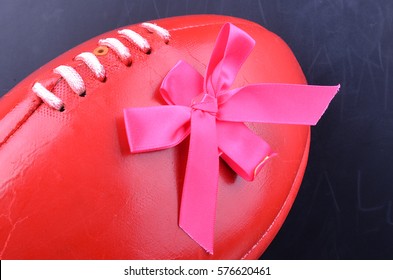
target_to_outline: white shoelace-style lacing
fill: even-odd
[[[170,39],[170,36],[169,31],[153,23],[144,22],[146,23],[142,23],[141,26],[147,29],[149,32],[154,33],[154,32],[158,34],[160,37],[164,39],[165,43],[168,43]]]
[[[138,46],[138,48],[142,51],[146,53],[149,53],[151,49],[149,44],[146,39],[145,39],[140,35],[132,30],[128,29],[124,29],[119,31],[118,30],[118,34],[122,36],[124,38]]]
[[[84,95],[86,90],[84,82],[82,78],[75,69],[69,66],[61,65],[56,68],[55,68],[53,72],[62,76],[74,92],[80,96]]]
[[[118,39],[114,38],[105,38],[107,39],[103,39],[99,40],[99,45],[108,47],[109,48],[115,51],[118,56],[123,63],[127,65],[131,65],[131,55],[128,48],[120,41]]]
[[[65,65],[60,65],[54,69],[54,73],[59,74],[66,82],[69,85],[73,92],[80,96],[84,96],[86,92],[85,84],[82,78],[79,74],[73,67]],[[94,75],[99,81],[104,82],[106,78],[105,69],[96,56],[96,55],[90,52],[83,52],[75,57],[75,60],[81,61],[92,71]],[[46,88],[41,83],[37,82],[32,86],[32,91],[45,103],[52,108],[60,111],[64,111],[64,104],[62,100]],[[127,66],[131,65],[131,54],[129,49],[119,40],[115,38],[107,38],[99,40],[99,46],[104,46],[113,50],[122,62]],[[143,52],[148,54],[152,50],[146,39],[134,31],[129,29],[118,30],[119,36],[134,44]],[[143,23],[140,25],[150,32],[155,33],[163,39],[165,43],[168,43],[170,39],[169,31],[153,23]]]
[[[83,52],[75,57],[75,60],[82,61],[83,61],[94,74],[96,78],[102,82],[104,81],[106,76],[105,71],[105,69],[98,59],[93,53],[89,52]]]
[[[40,83],[36,82],[33,86],[32,88],[33,92],[47,104],[54,109],[61,111],[64,110],[64,105],[63,101],[47,89]]]

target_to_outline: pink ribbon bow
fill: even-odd
[[[182,61],[178,62],[169,72],[163,81],[160,91],[163,98],[170,105],[144,108],[130,108],[123,110],[129,144],[132,153],[148,152],[173,147],[190,135],[190,143],[180,209],[179,226],[208,252],[213,253],[214,230],[219,170],[219,157],[226,161],[231,168],[246,180],[253,180],[262,165],[272,152],[268,144],[248,129],[243,122],[258,122],[315,125],[338,90],[340,86],[317,86],[286,84],[254,84],[234,89],[230,88],[241,66],[249,55],[256,42],[246,32],[227,22],[220,31],[204,79],[194,68]]]

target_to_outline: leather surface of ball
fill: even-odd
[[[128,146],[123,117],[123,108],[165,105],[159,94],[159,89],[165,75],[180,60],[184,60],[204,75],[217,35],[224,23],[229,22],[244,30],[256,40],[256,46],[238,74],[233,88],[254,83],[284,83],[305,84],[306,80],[296,59],[286,44],[276,35],[254,23],[232,17],[209,15],[198,15],[163,19],[152,21],[170,32],[171,38],[168,43],[155,33],[150,33],[139,24],[125,27],[141,34],[151,44],[151,54],[145,54],[118,34],[116,30],[100,35],[66,52],[33,73],[19,84],[0,100],[0,259],[254,259],[260,257],[282,225],[295,199],[306,167],[309,145],[310,131],[308,126],[247,123],[248,127],[266,141],[278,155],[268,160],[254,181],[245,181],[221,160],[216,215],[214,254],[209,254],[178,227],[178,217],[188,149],[188,141],[184,141],[174,148],[141,154],[131,154]],[[99,81],[85,64],[74,59],[79,53],[95,51],[101,38],[118,38],[132,53],[132,65],[125,65],[112,50],[97,56],[106,70],[106,81]],[[64,80],[52,70],[60,65],[70,65],[81,75],[86,85],[86,95],[82,97],[75,94]],[[34,94],[32,87],[37,80],[64,101],[65,109],[62,113],[50,107]]]

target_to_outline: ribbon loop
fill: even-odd
[[[201,74],[195,70],[192,66],[187,63],[183,61],[179,61],[169,72],[163,81],[160,90],[161,95],[168,104],[173,105],[177,105],[190,106],[194,97],[203,92],[203,78]],[[188,79],[178,79],[179,76],[184,76]]]
[[[160,91],[163,98],[170,105],[148,108],[131,108],[123,110],[131,152],[144,152],[173,147],[190,134],[190,143],[179,217],[179,226],[209,253],[213,254],[214,228],[218,182],[219,154],[234,171],[247,180],[253,180],[266,160],[273,155],[269,145],[249,130],[242,122],[263,122],[313,125],[317,122],[338,90],[340,86],[320,86],[269,84],[254,84],[237,89],[229,90],[240,68],[250,53],[255,43],[249,35],[232,24],[226,23],[220,31],[204,78],[198,72],[182,60],[172,68],[164,79]]]
[[[204,91],[213,96],[218,96],[221,92],[229,89],[236,77],[239,70],[251,52],[255,44],[255,40],[244,31],[234,25],[227,23],[222,28],[219,34],[209,63],[206,72],[204,86]]]
[[[131,152],[133,153],[148,152],[161,149],[173,147],[185,139],[190,134],[190,127],[189,122],[191,115],[191,111],[189,107],[181,106],[169,106],[162,107],[134,108],[124,109],[124,115],[126,127],[126,131]],[[158,120],[166,120],[165,122],[157,121]]]
[[[251,181],[254,179],[259,170],[269,157],[270,158],[273,154],[273,153],[269,145],[262,139],[256,135],[242,123],[233,123],[217,121],[217,133],[219,150],[222,152],[221,157],[236,173],[246,180]]]

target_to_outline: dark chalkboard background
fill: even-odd
[[[392,0],[223,0],[180,1],[174,0],[59,0],[55,1],[13,0],[0,0],[0,95],[4,94],[31,72],[70,48],[96,35],[125,25],[153,19],[179,15],[205,13],[225,14],[244,18],[257,22],[282,37],[289,45],[298,59],[310,84],[342,84],[341,91],[317,126],[312,128],[312,141],[308,167],[297,199],[282,229],[262,258],[267,259],[393,259],[393,4]]]

